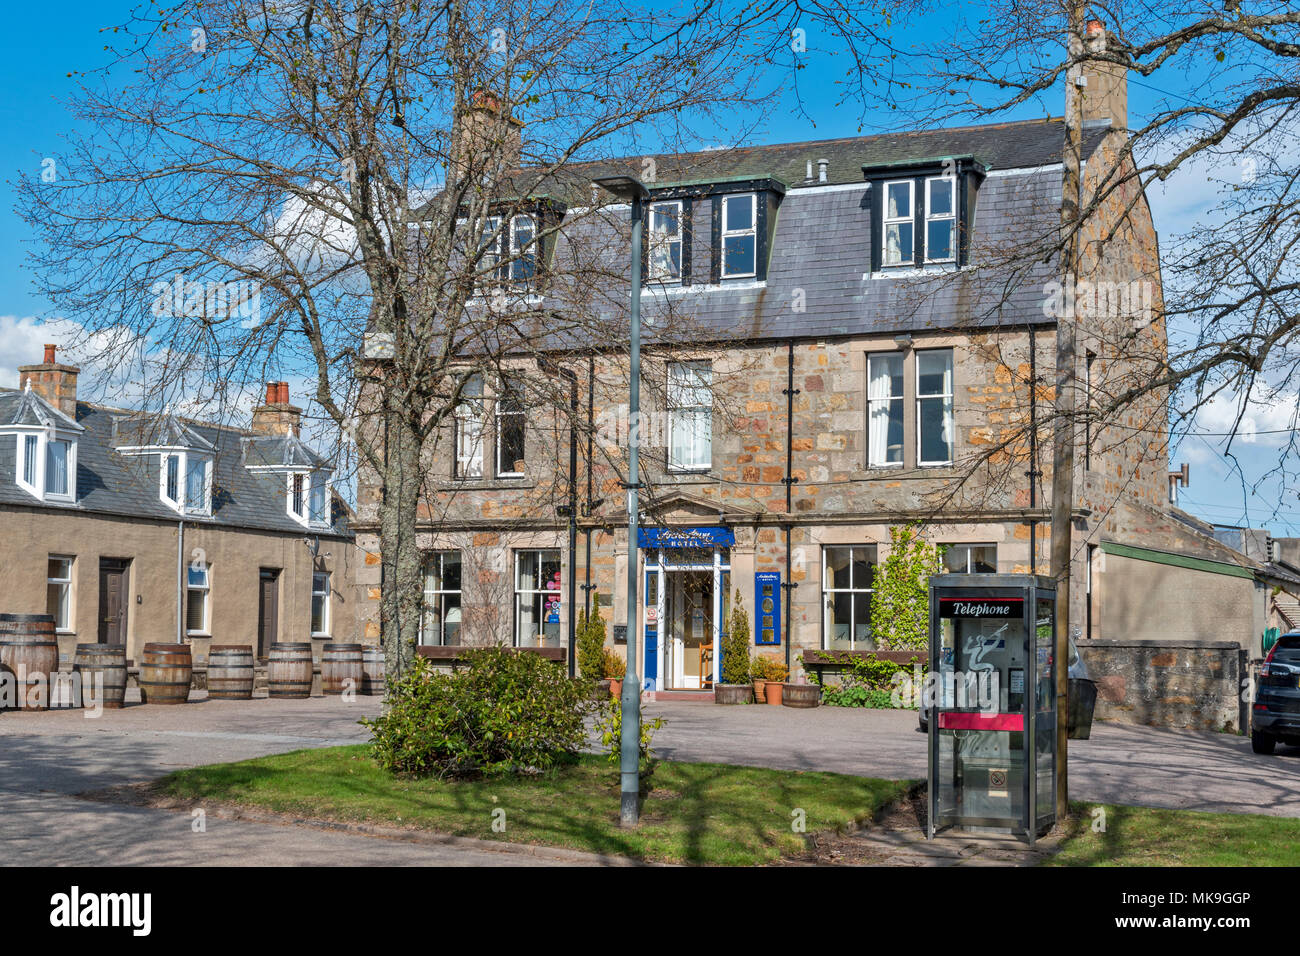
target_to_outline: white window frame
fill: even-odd
[[[867,352],[867,430],[868,468],[903,468],[905,463],[904,457],[906,420],[905,411],[906,407],[905,384],[906,353],[901,351]],[[871,439],[871,426],[873,409],[883,405],[888,411],[895,402],[900,410],[904,435],[899,461],[888,461],[878,457],[878,451]],[[897,359],[903,371],[899,378],[903,391],[896,395],[891,392],[885,396],[871,396],[872,360],[883,360],[888,358]]]
[[[508,232],[509,244],[508,249],[509,253],[505,268],[508,272],[508,282],[524,288],[532,287],[536,282],[539,270],[538,243],[538,232],[536,218],[529,214],[521,213],[511,217]],[[524,249],[519,242],[518,233],[520,221],[526,221],[530,226],[531,238],[527,241],[531,248],[528,253],[532,258],[532,274],[528,276],[519,276],[515,270],[523,263]]]
[[[531,601],[538,595],[554,595],[560,606],[560,625],[563,625],[564,611],[562,583],[563,583],[563,563],[562,552],[557,548],[525,548],[514,551],[513,583],[514,601],[514,646],[541,646],[541,644],[525,645],[521,643],[521,631],[524,623],[521,611],[521,599],[527,596]],[[520,566],[523,555],[532,553],[536,555],[534,583],[532,587],[520,588]],[[554,555],[552,560],[561,571],[561,580],[555,589],[545,587],[545,582],[541,577],[546,554]],[[542,605],[543,612],[536,624],[539,629],[545,629],[545,601]],[[540,643],[544,630],[539,630],[528,636]]]
[[[209,564],[195,561],[186,567],[186,578],[185,585],[186,597],[184,610],[185,616],[185,631],[188,636],[198,636],[202,637],[211,635],[211,572]],[[189,628],[189,614],[191,595],[194,591],[202,594],[202,626],[198,628]],[[201,570],[203,574],[203,584],[191,584],[190,573]]]
[[[16,436],[15,480],[17,485],[42,502],[61,503],[75,503],[77,478],[77,440],[68,434],[55,429],[18,429]],[[64,443],[67,447],[66,471],[67,489],[63,492],[48,491],[48,477],[47,458],[51,442]]]
[[[719,245],[720,275],[722,279],[737,278],[753,278],[757,276],[757,267],[760,254],[757,226],[757,193],[724,195],[721,204],[721,224]],[[728,238],[742,238],[750,235],[754,240],[754,258],[753,269],[745,272],[731,272],[727,270],[728,260],[726,252]],[[727,206],[732,201],[748,200],[751,205],[750,228],[731,231],[727,227]]]
[[[329,481],[325,470],[314,472],[300,469],[286,472],[286,515],[307,528],[322,529],[330,527],[329,512]],[[313,521],[311,507],[313,491],[319,487],[325,488],[325,518]],[[295,481],[301,481],[301,512],[294,510]]]
[[[647,279],[651,281],[668,282],[678,282],[682,280],[683,258],[683,221],[684,205],[681,200],[665,200],[650,203]],[[657,227],[661,216],[660,208],[675,207],[675,213],[671,214],[676,223],[675,233],[660,232]],[[657,253],[661,251],[666,253],[665,262],[671,264],[674,245],[677,250],[677,275],[672,274],[671,267],[667,269],[656,268]]]
[[[508,469],[502,459],[503,419],[517,419],[523,432],[526,451],[527,431],[527,408],[522,379],[516,379],[514,388],[506,378],[498,383],[493,403],[493,409],[495,476],[499,478],[520,478],[525,476],[525,471],[514,471],[514,463],[510,461]],[[502,411],[502,400],[506,394],[513,394],[519,403],[514,411]]]
[[[467,397],[463,387],[461,399],[454,412],[455,444],[454,476],[459,479],[480,480],[484,478],[484,434],[486,430],[486,397],[484,393],[484,379],[481,373],[474,373],[470,380],[478,379],[478,393]],[[476,470],[470,466],[477,462]]]
[[[456,595],[458,599],[457,609],[461,612],[462,618],[457,622],[458,626],[463,625],[463,587],[464,561],[460,551],[454,549],[427,552],[422,565],[422,590],[423,596],[422,611],[419,624],[418,644],[426,646],[446,646],[447,609],[440,601],[447,595]],[[455,556],[461,568],[461,588],[452,589],[444,587],[445,577],[445,560],[447,556]],[[426,621],[430,611],[436,607],[439,612],[441,633],[431,636],[426,629]],[[429,586],[434,577],[430,572],[431,562],[438,562],[436,582],[438,587]],[[438,640],[429,640],[434,636]]]
[[[881,188],[881,211],[882,215],[880,241],[881,245],[881,267],[890,267],[914,265],[916,261],[917,239],[915,232],[915,214],[916,210],[915,181],[910,179],[884,181]],[[912,229],[912,255],[910,259],[889,260],[888,226],[908,224]],[[891,186],[905,184],[908,188],[909,202],[907,215],[891,217],[888,214],[889,191]]]
[[[874,600],[874,587],[858,588],[852,578],[853,572],[853,552],[859,549],[873,551],[870,563],[873,568],[879,567],[879,549],[875,543],[860,543],[858,544],[826,544],[822,546],[822,582],[823,619],[821,645],[823,650],[832,650],[829,629],[830,618],[827,613],[833,599],[833,595],[842,593],[853,595],[861,593],[872,595],[870,600]],[[830,550],[849,550],[850,586],[846,588],[834,587],[831,579],[828,575],[828,555]],[[856,604],[850,597],[849,650],[858,650],[856,634]],[[871,646],[863,649],[874,649],[874,640],[871,640]],[[870,631],[870,620],[866,624]]]
[[[956,262],[958,237],[957,232],[957,180],[951,176],[928,177],[925,181],[925,263],[949,263]],[[929,236],[930,222],[948,221],[952,223],[951,242],[952,255],[937,259],[931,255]],[[936,182],[946,183],[950,192],[950,213],[941,215],[931,215],[931,187]]]
[[[49,554],[47,558],[47,605],[48,603],[48,590],[51,585],[60,587],[59,613],[54,614],[56,632],[63,634],[72,633],[76,630],[72,625],[75,619],[73,603],[74,593],[73,587],[74,581],[75,555]],[[53,577],[49,575],[48,562],[63,561],[67,563],[66,577]]]
[[[957,440],[955,417],[955,351],[949,348],[915,350],[915,366],[914,381],[915,397],[916,459],[919,467],[946,466],[951,465],[955,459]],[[945,460],[926,460],[922,457],[923,433],[922,400],[944,398],[947,403],[947,416],[951,423],[952,432],[949,444],[949,458]],[[921,355],[946,353],[949,357],[949,385],[947,392],[921,393]]]
[[[330,608],[332,591],[330,571],[312,571],[311,596],[309,607],[309,625],[312,637],[330,637],[331,617]],[[314,624],[314,605],[318,597],[322,599],[321,630],[310,626]],[[324,590],[319,589],[317,585],[317,579],[324,577]]]
[[[981,542],[949,542],[939,545],[943,548],[948,549],[944,552],[943,561],[946,573],[977,573],[972,569],[970,548],[992,548],[994,557],[993,564],[996,571],[998,565],[997,552],[997,546],[995,542],[979,541]],[[947,564],[947,554],[953,549],[965,549],[966,554],[965,569],[960,571],[951,570]]]
[[[213,460],[210,456],[197,454],[191,451],[179,449],[166,449],[159,456],[159,497],[162,502],[178,512],[187,516],[204,517],[212,514]],[[189,480],[191,465],[201,466],[203,470],[203,488],[200,501],[196,503],[189,501]],[[172,460],[176,461],[176,497],[168,494],[168,473]]]
[[[667,373],[668,446],[665,453],[669,470],[677,472],[708,472],[712,467],[712,421],[713,413],[712,390],[712,362],[708,360],[688,360],[669,363]],[[674,458],[674,450],[678,444],[675,439],[680,424],[688,424],[692,431],[690,446],[693,454],[689,461],[679,461]],[[677,403],[675,396],[681,387],[693,391],[703,388],[707,393],[702,401],[697,394],[694,404]],[[694,422],[701,411],[708,424],[708,438],[703,440],[695,431]],[[675,369],[696,369],[688,377],[687,381],[674,381]],[[691,413],[684,423],[681,416],[685,413]]]

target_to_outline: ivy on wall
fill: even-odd
[[[941,549],[925,540],[921,535],[919,523],[890,526],[891,549],[888,556],[877,569],[871,605],[871,633],[879,650],[925,650],[928,645],[929,611],[928,577],[943,570]]]

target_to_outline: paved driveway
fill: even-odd
[[[1070,741],[1070,799],[1171,808],[1300,816],[1300,748],[1279,748],[1276,757],[1252,754],[1248,737],[1095,723],[1090,741]],[[690,703],[665,702],[649,704],[646,711],[669,719],[655,740],[656,751],[664,758],[746,764],[786,769],[821,770],[891,778],[926,777],[926,736],[918,731],[916,713],[827,707],[808,710],[760,705],[724,707]]]
[[[202,832],[194,832],[191,815],[170,811],[94,803],[70,795],[119,784],[148,781],[177,768],[299,749],[362,742],[369,736],[356,720],[379,713],[380,700],[363,696],[350,703],[336,697],[289,701],[261,698],[246,702],[205,701],[197,691],[186,706],[132,706],[87,720],[81,711],[0,714],[0,863],[7,865],[530,865],[599,863],[598,857],[561,851],[518,852],[469,840],[395,833],[387,837],[207,815]]]
[[[280,865],[316,864],[503,865],[601,862],[598,858],[558,851],[524,855],[469,841],[405,835],[396,838],[207,816],[206,832],[194,833],[187,814],[88,802],[71,795],[116,784],[148,781],[176,768],[299,749],[364,741],[367,732],[355,722],[380,710],[378,699],[315,698],[306,701],[192,702],[182,707],[134,706],[87,721],[79,711],[0,714],[0,863],[38,865],[97,864],[225,864]],[[1300,816],[1300,750],[1288,749],[1271,758],[1253,755],[1244,737],[1098,724],[1090,741],[1071,742],[1071,794],[1074,799],[1178,808]],[[912,713],[831,708],[724,707],[691,703],[656,703],[646,710],[669,718],[656,739],[656,750],[665,758],[904,778],[925,777],[925,740]]]

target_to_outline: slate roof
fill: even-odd
[[[25,388],[22,392],[12,392],[10,396],[17,396],[16,400],[0,405],[0,426],[18,426],[47,428],[51,426],[68,431],[79,432],[83,430],[77,423],[48,402],[37,393]]]
[[[185,517],[188,523],[301,534],[349,535],[345,512],[335,501],[331,530],[311,531],[288,516],[286,509],[287,482],[281,474],[250,471],[245,465],[245,451],[256,448],[256,464],[269,463],[291,447],[294,465],[323,466],[323,460],[304,446],[301,441],[255,436],[241,430],[181,419],[158,425],[159,420],[128,411],[78,401],[75,425],[83,430],[77,440],[76,504],[43,504],[21,489],[15,482],[16,442],[0,436],[0,506],[15,505],[64,512],[80,512],[177,521],[180,515],[159,499],[160,455],[127,456],[117,452],[125,423],[129,434],[141,435],[142,421],[151,421],[156,427],[147,433],[199,441],[214,457],[213,517]],[[22,411],[25,392],[0,389],[0,423],[8,423]]]
[[[778,179],[789,186],[777,207],[765,281],[735,280],[709,285],[707,272],[708,220],[695,223],[692,284],[659,288],[650,283],[642,297],[643,335],[646,341],[717,343],[791,338],[825,338],[948,330],[979,330],[1049,325],[1055,320],[1044,308],[1047,285],[1059,277],[1055,263],[1042,261],[1043,242],[1054,236],[1059,222],[1063,122],[1044,120],[746,148],[656,157],[656,185],[682,181],[715,182],[742,177]],[[872,223],[863,166],[919,163],[950,157],[974,156],[989,173],[978,189],[967,268],[880,275],[871,273]],[[547,310],[562,315],[576,307],[602,318],[601,326],[615,342],[625,337],[630,268],[627,244],[627,206],[612,206],[597,213],[569,214],[548,257],[556,266],[552,286],[520,309],[519,336],[551,350],[590,349],[588,325],[546,321]],[[567,167],[566,184],[547,183],[533,193],[568,194],[582,207],[591,202],[591,178],[622,173],[641,175],[641,157]],[[1108,123],[1089,123],[1085,129],[1085,159],[1111,130]],[[807,160],[830,159],[827,183],[804,181]],[[521,317],[530,309],[538,310],[530,321]]]

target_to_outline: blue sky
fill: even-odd
[[[59,135],[68,129],[71,119],[59,102],[74,90],[67,72],[98,66],[102,62],[104,38],[99,29],[125,17],[131,4],[64,0],[53,17],[49,7],[38,4],[9,5],[5,30],[0,32],[0,82],[5,93],[0,102],[0,161],[6,180],[39,174],[41,158],[59,150]],[[811,122],[796,111],[792,95],[782,108],[771,110],[754,139],[764,143],[839,137],[891,128],[899,114],[875,108],[863,116],[856,104],[836,106],[847,59],[831,54],[815,27],[809,27],[804,69],[799,74],[802,107],[810,114]],[[1243,492],[1242,480],[1219,452],[1222,438],[1191,438],[1173,453],[1174,464],[1186,460],[1192,465],[1192,486],[1183,493],[1183,507],[1209,520],[1271,527],[1275,534],[1300,534],[1300,505],[1289,491],[1284,504],[1277,482],[1263,486],[1257,495]],[[0,386],[16,385],[16,365],[39,360],[41,343],[58,340],[40,320],[51,315],[49,304],[34,293],[24,262],[27,229],[12,210],[12,190],[0,216]],[[1159,231],[1164,238],[1187,228],[1211,206],[1215,187],[1206,180],[1205,170],[1194,170],[1149,193]],[[1267,434],[1277,427],[1287,428],[1289,409],[1263,408],[1254,410],[1259,437],[1253,442],[1235,446],[1248,485],[1256,481],[1276,462],[1278,447],[1288,436]],[[1157,78],[1130,85],[1130,116],[1139,116],[1163,96],[1180,96],[1177,76],[1165,82]],[[1219,407],[1204,417],[1198,428],[1208,432],[1224,430],[1231,420],[1230,409]],[[1025,107],[1008,119],[1060,114],[1059,102],[1046,107]],[[914,30],[900,33],[904,46],[925,34]]]

